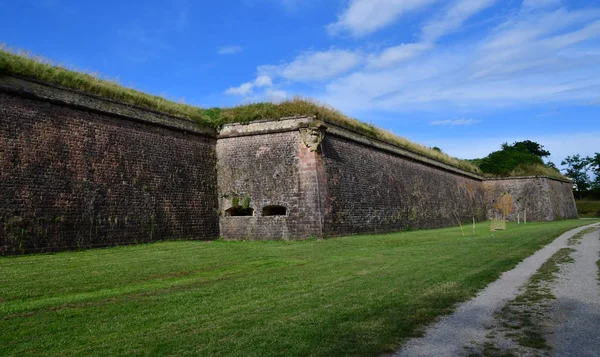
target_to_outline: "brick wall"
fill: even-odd
[[[489,217],[502,216],[504,206],[508,214],[507,219],[512,221],[523,220],[525,213],[528,221],[550,221],[564,219],[578,218],[578,215],[572,191],[572,183],[544,177],[523,177],[519,178],[509,178],[497,180],[484,180]]]
[[[321,235],[321,215],[319,205],[320,196],[316,168],[319,159],[317,153],[310,151],[301,140],[297,126],[302,120],[281,122],[269,122],[227,126],[222,132],[217,144],[219,197],[221,214],[220,224],[222,236],[227,239],[283,239],[304,238]],[[236,204],[241,206],[245,199],[253,211],[252,216],[231,216],[226,211]],[[286,208],[286,214],[281,216],[264,216],[263,208],[274,205]]]
[[[482,181],[481,177],[329,123],[321,123],[310,117],[226,125],[219,133],[198,127],[191,121],[41,83],[0,76],[0,255],[94,247],[147,242],[164,239],[214,239],[220,235],[228,239],[287,239],[383,232],[450,226],[493,215],[499,196],[509,194],[511,199],[511,219],[526,207],[529,220],[551,220],[577,217],[570,183],[546,178],[524,178]]]
[[[328,204],[324,229],[327,235],[340,235],[360,233],[389,232],[411,229],[433,228],[457,225],[457,217],[463,222],[471,222],[473,217],[479,220],[485,220],[485,207],[484,194],[481,180],[428,165],[377,147],[360,143],[351,139],[357,135],[350,135],[346,138],[339,136],[327,135],[322,145],[322,149],[328,185]]]
[[[132,118],[124,118],[75,105],[62,97],[98,104],[101,100],[54,88],[44,87],[44,95],[31,95],[32,91],[12,92],[5,88],[0,91],[0,254],[49,251],[137,243],[173,238],[180,239],[211,239],[218,237],[215,138],[205,135]],[[146,116],[155,114],[127,107],[127,112],[136,111]],[[119,105],[103,102],[113,110]]]

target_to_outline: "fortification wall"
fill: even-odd
[[[515,177],[513,178],[493,179],[484,181],[488,211],[488,217],[502,217],[505,207],[507,214],[507,219],[511,221],[523,220],[526,214],[527,221],[550,221],[564,219],[578,218],[578,215],[572,190],[572,182],[559,180],[547,177]]]
[[[457,218],[464,222],[471,222],[473,217],[478,221],[486,219],[485,199],[481,179],[477,176],[435,161],[428,159],[391,145],[367,139],[363,136],[335,126],[328,123],[327,134],[322,144],[322,150],[327,179],[328,201],[324,232],[328,235],[339,235],[359,233],[390,232],[409,229],[433,228],[457,225]]]
[[[55,87],[21,79],[1,77],[0,85],[0,254],[49,251],[137,243],[171,238],[182,239],[210,239],[218,237],[215,134],[198,128],[189,121]]]
[[[30,80],[0,76],[0,255],[138,243],[166,239],[214,239],[220,235],[227,239],[294,239],[443,227],[493,217],[500,198],[509,203],[508,218],[514,220],[527,209],[528,221],[577,218],[570,182],[536,177],[483,180],[480,176],[336,125],[307,117],[284,118],[279,120],[226,125],[220,132],[200,128],[192,121]]]
[[[300,128],[305,127],[312,118],[298,118],[286,120],[227,125],[222,129],[217,145],[219,198],[221,235],[227,239],[256,239],[260,240],[305,238],[322,235],[322,214],[320,206],[319,178],[317,169],[319,158],[316,152],[312,152],[304,143],[300,134]]]

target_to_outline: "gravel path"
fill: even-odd
[[[397,357],[432,356],[442,357],[447,356],[460,356],[466,354],[466,348],[472,345],[472,341],[484,341],[487,333],[486,327],[491,325],[494,320],[494,312],[518,295],[519,289],[541,266],[547,260],[560,249],[566,247],[568,239],[588,227],[600,225],[594,224],[572,230],[563,234],[551,243],[524,260],[512,270],[504,273],[498,280],[489,285],[474,298],[459,305],[453,314],[442,317],[440,321],[426,330],[424,337],[409,340],[403,348],[393,355]]]
[[[600,249],[600,234],[597,230],[585,235],[580,244],[574,247],[576,251],[571,255],[576,261],[572,264],[568,264],[561,268],[553,293],[557,298],[551,305],[551,319],[549,341],[552,346],[551,356],[600,356],[600,288],[598,282],[598,268],[595,262],[599,259]]]

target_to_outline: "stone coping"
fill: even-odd
[[[216,130],[201,127],[189,119],[168,114],[129,104],[116,101],[91,94],[28,78],[22,78],[14,76],[0,76],[0,92],[41,100],[82,110],[90,111],[120,118],[168,128],[212,137],[216,137]]]
[[[299,116],[295,117],[288,117],[275,120],[262,120],[243,123],[235,123],[222,125],[218,138],[226,138],[243,136],[262,135],[283,132],[297,131],[300,127],[306,127],[315,122],[315,118],[311,116]]]
[[[528,175],[530,176],[516,176],[502,177],[484,178],[483,181],[501,181],[510,180],[531,179],[547,179],[572,184],[573,182],[572,180],[568,179],[560,179],[558,178],[545,175],[541,175],[537,176],[533,175]]]

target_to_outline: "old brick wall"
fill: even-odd
[[[43,97],[27,96],[20,92],[0,91],[0,254],[49,251],[137,243],[173,238],[180,239],[212,239],[218,237],[215,137],[143,121],[137,121],[63,103],[61,97],[73,96],[90,103],[100,102],[92,97],[80,98],[76,94],[45,87]],[[102,103],[115,109],[118,104]]]
[[[317,153],[310,151],[302,141],[297,127],[303,120],[286,120],[288,121],[230,125],[223,130],[217,144],[221,236],[227,239],[250,239],[263,240],[304,238],[321,235],[322,217],[319,205],[320,195],[316,168],[320,161]],[[235,205],[242,206],[244,200],[253,211],[252,216],[230,216],[226,211]],[[286,214],[279,216],[263,216],[263,208],[274,205],[286,207]]]
[[[463,223],[471,222],[473,217],[480,221],[486,218],[484,194],[481,180],[473,177],[450,171],[385,150],[384,146],[378,147],[351,139],[357,135],[340,136],[336,135],[327,135],[322,145],[322,152],[328,184],[328,201],[326,210],[324,232],[329,235],[339,235],[361,233],[390,232],[403,230],[441,227],[457,225],[457,216]]]
[[[198,127],[190,121],[29,80],[0,77],[0,255],[117,245],[168,239],[214,239],[220,235],[228,239],[291,239],[442,227],[492,216],[499,197],[510,197],[509,219],[516,219],[516,213],[527,209],[529,220],[551,220],[577,217],[570,183],[546,178],[524,178],[482,181],[481,177],[337,126],[307,117],[227,125],[219,133]]]
[[[578,218],[578,215],[572,191],[572,183],[545,177],[518,177],[513,178],[486,180],[484,184],[488,209],[488,217],[502,216],[505,207],[508,214],[507,219],[513,221],[522,220],[526,214],[528,221],[550,221],[564,219]]]

